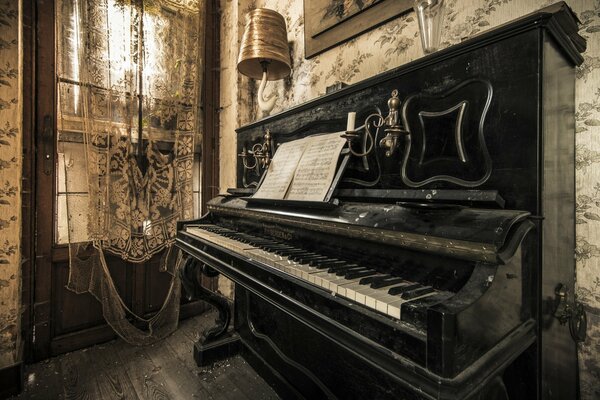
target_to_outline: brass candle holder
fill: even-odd
[[[259,177],[261,176],[263,171],[269,166],[272,158],[271,152],[272,148],[271,141],[271,132],[267,129],[264,136],[264,143],[255,143],[249,151],[244,145],[241,153],[237,156],[241,158],[244,170],[243,175],[244,187],[257,186],[258,182],[247,183],[247,172],[252,171]]]

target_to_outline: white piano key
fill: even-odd
[[[296,268],[298,268],[300,272],[299,277],[304,280],[307,281],[309,276],[312,272],[310,269],[308,264],[301,264]]]
[[[387,309],[386,314],[390,316],[395,318],[400,319],[401,315],[401,305],[405,302],[403,299],[399,299],[395,301],[388,304],[387,305]]]
[[[369,292],[366,292],[365,299],[365,305],[368,307],[376,310],[377,308],[376,309],[377,300],[385,294],[387,293],[381,289],[373,289]]]
[[[397,300],[397,296],[392,296],[387,293],[387,288],[385,288],[386,290],[377,297],[376,298],[376,302],[375,307],[377,311],[387,314],[388,312],[388,305],[393,302]]]
[[[280,265],[282,265],[285,272],[290,273],[288,274],[294,275],[296,262],[289,260],[285,260],[280,262]]]
[[[365,285],[359,285],[363,287],[357,289],[356,294],[356,301],[362,304],[367,305],[367,299],[369,299],[369,304],[372,300],[373,306],[370,308],[375,308],[375,301],[376,300],[372,299],[372,296],[377,293],[378,289],[373,289],[369,287],[371,286]]]
[[[342,285],[338,288],[340,289],[340,294],[345,291],[344,296],[347,298],[351,300],[356,301],[356,294],[357,290],[363,290],[362,285],[359,285],[359,283],[351,283],[346,285]]]
[[[330,284],[329,288],[332,292],[337,293],[338,293],[338,288],[339,286],[347,283],[348,282],[347,280],[343,278],[338,277],[336,278],[332,278],[329,283]]]
[[[310,275],[314,278],[314,283],[318,286],[322,287],[328,290],[329,290],[329,284],[331,277],[329,273],[325,272],[318,272]]]

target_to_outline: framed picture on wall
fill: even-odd
[[[357,36],[382,24],[412,9],[413,0],[304,0],[305,29],[304,33],[305,39],[305,58],[310,58]]]

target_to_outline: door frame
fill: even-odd
[[[30,116],[32,137],[32,144],[36,151],[31,163],[31,200],[35,205],[34,236],[27,237],[35,254],[31,276],[23,282],[23,293],[30,291],[27,297],[23,296],[23,306],[28,300],[31,305],[29,313],[22,314],[23,328],[35,333],[24,336],[25,345],[29,352],[28,360],[41,360],[54,355],[99,343],[114,338],[115,334],[108,324],[103,325],[64,335],[53,343],[53,295],[54,279],[53,268],[55,263],[68,261],[68,248],[54,246],[55,227],[54,218],[56,193],[57,131],[56,105],[57,99],[55,0],[36,0],[31,11],[31,35],[30,48],[32,84],[24,86],[33,100]],[[219,170],[219,155],[218,148],[219,126],[218,110],[219,100],[219,13],[218,0],[205,1],[205,65],[203,77],[205,83],[202,87],[202,112],[204,119],[204,129],[201,142],[202,154],[201,211],[205,212],[207,200],[218,194]],[[204,304],[193,302],[181,307],[180,318],[190,317],[206,309]],[[143,292],[140,279],[133,283],[139,292]],[[214,288],[217,282],[206,282],[209,287]]]

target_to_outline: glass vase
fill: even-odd
[[[416,0],[414,3],[414,8],[418,22],[423,50],[425,54],[431,53],[439,49],[444,13],[444,0]]]

